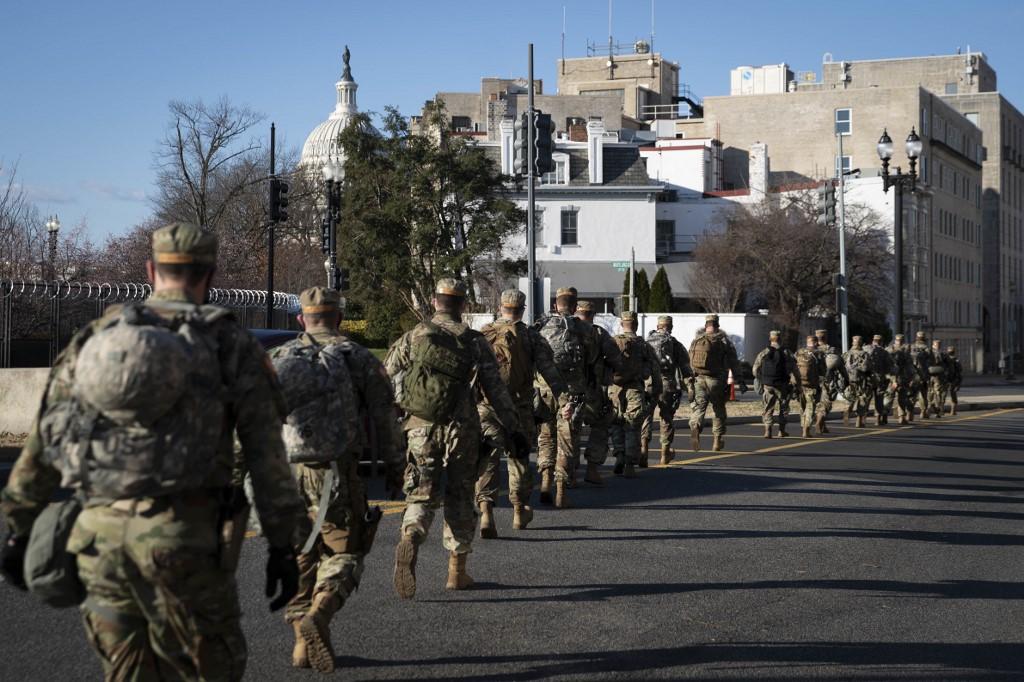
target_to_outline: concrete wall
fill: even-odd
[[[770,323],[767,315],[735,313],[724,313],[719,315],[720,326],[737,348],[738,357],[742,361],[752,363],[758,352],[767,346]],[[673,313],[673,336],[688,348],[695,337],[698,330],[704,330],[705,313]],[[651,331],[657,328],[657,318],[665,313],[639,313],[638,334],[644,337]],[[594,321],[614,335],[621,331],[620,318],[609,314],[597,314]]]
[[[0,369],[0,434],[7,433],[17,436],[28,433],[40,404],[50,370],[46,368],[31,368],[29,369]]]
[[[958,94],[996,91],[996,74],[982,53],[974,52],[970,54],[841,62],[837,61],[823,64],[823,83],[816,87],[844,89],[896,87],[918,85],[940,95],[944,94],[947,84],[955,84]],[[974,69],[972,73],[967,72],[968,64]],[[839,78],[845,72],[846,80]]]

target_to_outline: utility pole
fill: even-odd
[[[635,248],[631,248],[630,270],[629,293],[629,310],[636,313],[636,307],[635,284],[636,277],[635,268]]]
[[[527,196],[528,208],[527,231],[528,270],[527,277],[527,299],[526,322],[531,325],[538,316],[544,312],[536,313],[540,309],[536,278],[535,229],[535,137],[534,84],[533,43],[529,43],[528,50],[528,125],[527,129],[528,139],[527,170]]]
[[[840,272],[839,285],[839,296],[841,336],[841,346],[844,354],[849,350],[848,321],[848,300],[847,291],[845,241],[845,175],[843,167],[843,136],[841,132],[837,132],[838,144],[838,158],[836,172],[838,179],[838,189],[839,219],[838,223],[839,243],[839,268]]]
[[[265,325],[267,329],[273,329],[274,287],[274,262],[275,240],[275,228],[276,222],[273,218],[269,221],[268,238],[266,312],[266,318]],[[276,173],[275,160],[275,125],[272,121],[270,132],[270,175],[272,183]]]

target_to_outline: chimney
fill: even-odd
[[[605,131],[605,127],[602,120],[591,120],[586,124],[587,136],[588,162],[589,180],[590,184],[603,184],[603,138]]]
[[[587,142],[587,129],[585,120],[577,117],[569,118],[568,125],[568,140],[574,142]]]
[[[757,142],[750,146],[749,155],[749,185],[751,194],[762,198],[766,196],[768,192],[769,162],[767,151],[767,145],[764,143]]]
[[[514,152],[514,123],[513,119],[505,117],[499,122],[500,138],[501,166],[501,172],[506,175],[512,175],[514,162],[513,158]]]

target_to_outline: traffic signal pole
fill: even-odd
[[[840,272],[839,293],[841,335],[842,339],[841,347],[844,354],[849,348],[848,323],[848,291],[846,273],[845,235],[845,175],[843,167],[843,136],[841,132],[836,134],[838,139],[838,161],[837,165],[839,218],[838,222],[839,242],[839,268]]]
[[[273,328],[274,281],[274,266],[275,232],[276,221],[272,219],[269,221],[268,238],[267,276],[266,313],[265,327],[269,330]],[[276,173],[275,160],[275,126],[272,121],[270,135],[270,174],[272,183]]]
[[[534,91],[533,43],[528,46],[528,120],[527,187],[528,216],[527,221],[527,256],[528,262],[527,285],[527,301],[526,320],[527,324],[532,324],[539,315],[535,311],[540,310],[536,279],[535,231],[535,148]]]

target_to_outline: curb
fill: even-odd
[[[1003,409],[1019,409],[1024,408],[1024,400],[1008,401],[996,403],[977,403],[962,401],[958,403],[958,411],[962,412]],[[727,424],[759,424],[763,421],[760,415],[750,416],[727,417]],[[842,411],[833,409],[829,416],[830,418],[842,415]],[[677,421],[688,422],[688,417],[676,419]],[[705,419],[705,423],[710,423],[710,417],[706,415]],[[873,410],[870,410],[869,416],[874,414]],[[726,409],[728,413],[728,402]]]

